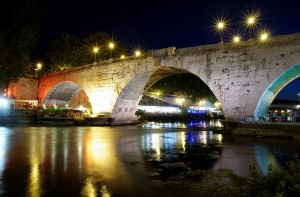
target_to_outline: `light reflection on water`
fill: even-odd
[[[161,128],[179,128],[183,129],[188,128],[196,128],[209,129],[214,128],[219,129],[223,128],[223,126],[220,119],[216,119],[218,120],[214,120],[204,121],[206,120],[191,121],[186,123],[182,122],[148,122],[142,125],[143,128],[150,128],[154,129]]]
[[[45,140],[44,136],[40,139],[41,134],[42,136],[46,135],[43,133],[38,134],[40,135],[31,135],[28,143],[31,144],[30,153],[30,171],[28,183],[28,187],[27,192],[28,190],[27,196],[29,196],[36,197],[41,196],[42,192],[41,183],[42,178],[40,172],[40,162],[44,160],[43,159],[42,155],[44,152]]]
[[[259,168],[263,173],[270,162],[282,169],[283,162],[277,159],[288,154],[292,155],[300,150],[300,142],[289,142],[272,140],[268,141],[263,139],[227,137],[212,131],[198,131],[186,129],[145,129],[133,126],[125,127],[33,127],[23,128],[19,127],[13,128],[0,127],[0,192],[6,196],[19,196],[24,193],[28,196],[107,196],[153,196],[156,191],[151,186],[153,178],[165,181],[177,176],[182,179],[183,174],[191,170],[205,170],[225,168],[230,168],[242,175],[247,175],[249,161],[255,161]]]
[[[4,191],[4,185],[2,175],[3,177],[3,171],[4,171],[6,166],[7,152],[9,140],[9,136],[10,136],[12,132],[8,129],[4,127],[0,127],[0,196]]]

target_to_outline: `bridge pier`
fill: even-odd
[[[111,126],[112,124],[112,126],[119,125],[131,125],[136,124],[138,123],[137,119],[123,118],[112,118]]]

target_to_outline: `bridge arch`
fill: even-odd
[[[297,64],[284,72],[279,76],[269,85],[260,98],[255,110],[254,115],[255,119],[260,119],[261,117],[267,113],[269,107],[276,96],[285,86],[295,79],[300,76],[300,64]]]
[[[69,81],[62,81],[53,86],[48,92],[45,97],[42,104],[51,105],[63,106],[67,105],[71,108],[76,108],[80,106],[87,107],[85,108],[90,108],[91,106],[90,101],[89,103],[89,98],[85,92],[81,87],[79,84]]]
[[[136,122],[138,117],[134,114],[137,111],[138,105],[142,97],[144,92],[145,92],[153,85],[158,81],[168,76],[179,74],[192,74],[197,77],[205,84],[209,87],[212,92],[211,88],[198,76],[187,69],[164,66],[158,66],[157,69],[142,73],[138,73],[125,85],[118,97],[116,101],[111,115],[114,120],[114,124],[130,122]]]

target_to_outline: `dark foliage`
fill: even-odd
[[[200,79],[196,76],[192,74],[177,74],[179,75],[174,75],[166,77],[160,80],[153,85],[148,91],[151,92],[161,91],[165,94],[170,94],[180,96],[188,97],[195,101],[198,99],[204,99],[208,100],[213,103],[217,101],[216,97],[214,95],[207,85]]]
[[[34,48],[38,40],[39,30],[42,13],[41,13],[33,0],[23,0],[21,1],[13,0],[11,1],[1,1],[0,10],[0,54],[1,52],[0,61],[0,92],[7,88],[10,81],[17,79],[26,75],[28,71],[33,70],[34,65],[30,61],[30,54]]]

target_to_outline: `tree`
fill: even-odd
[[[213,103],[217,100],[215,96],[207,85],[200,79],[196,76],[192,74],[178,74],[176,75],[172,75],[164,78],[156,82],[149,90],[151,92],[162,91],[166,94],[172,94],[180,96],[185,96],[191,98],[194,102],[198,100],[203,99],[207,100]]]
[[[80,55],[80,47],[79,42],[76,37],[67,33],[65,33],[55,38],[52,42],[48,51],[47,55],[50,61],[49,67],[48,69],[53,72],[62,70],[70,68],[76,65],[81,63],[77,61],[81,60]]]
[[[78,36],[70,35],[69,33],[65,33],[55,38],[51,43],[47,53],[48,58],[50,61],[48,71],[59,71],[73,67],[87,64],[91,63],[95,61],[95,55],[93,52],[93,47],[97,46],[101,50],[97,54],[97,60],[105,60],[111,57],[117,57],[121,52],[126,53],[125,47],[118,45],[113,51],[109,51],[107,47],[110,37],[107,33],[101,32],[97,32],[95,33]]]
[[[25,76],[28,71],[33,67],[30,61],[30,53],[34,48],[38,40],[39,30],[40,23],[42,14],[35,4],[34,0],[24,0],[20,1],[16,0],[10,1],[2,1],[0,7],[0,71],[0,91],[1,95],[8,86],[11,81],[19,78]]]

